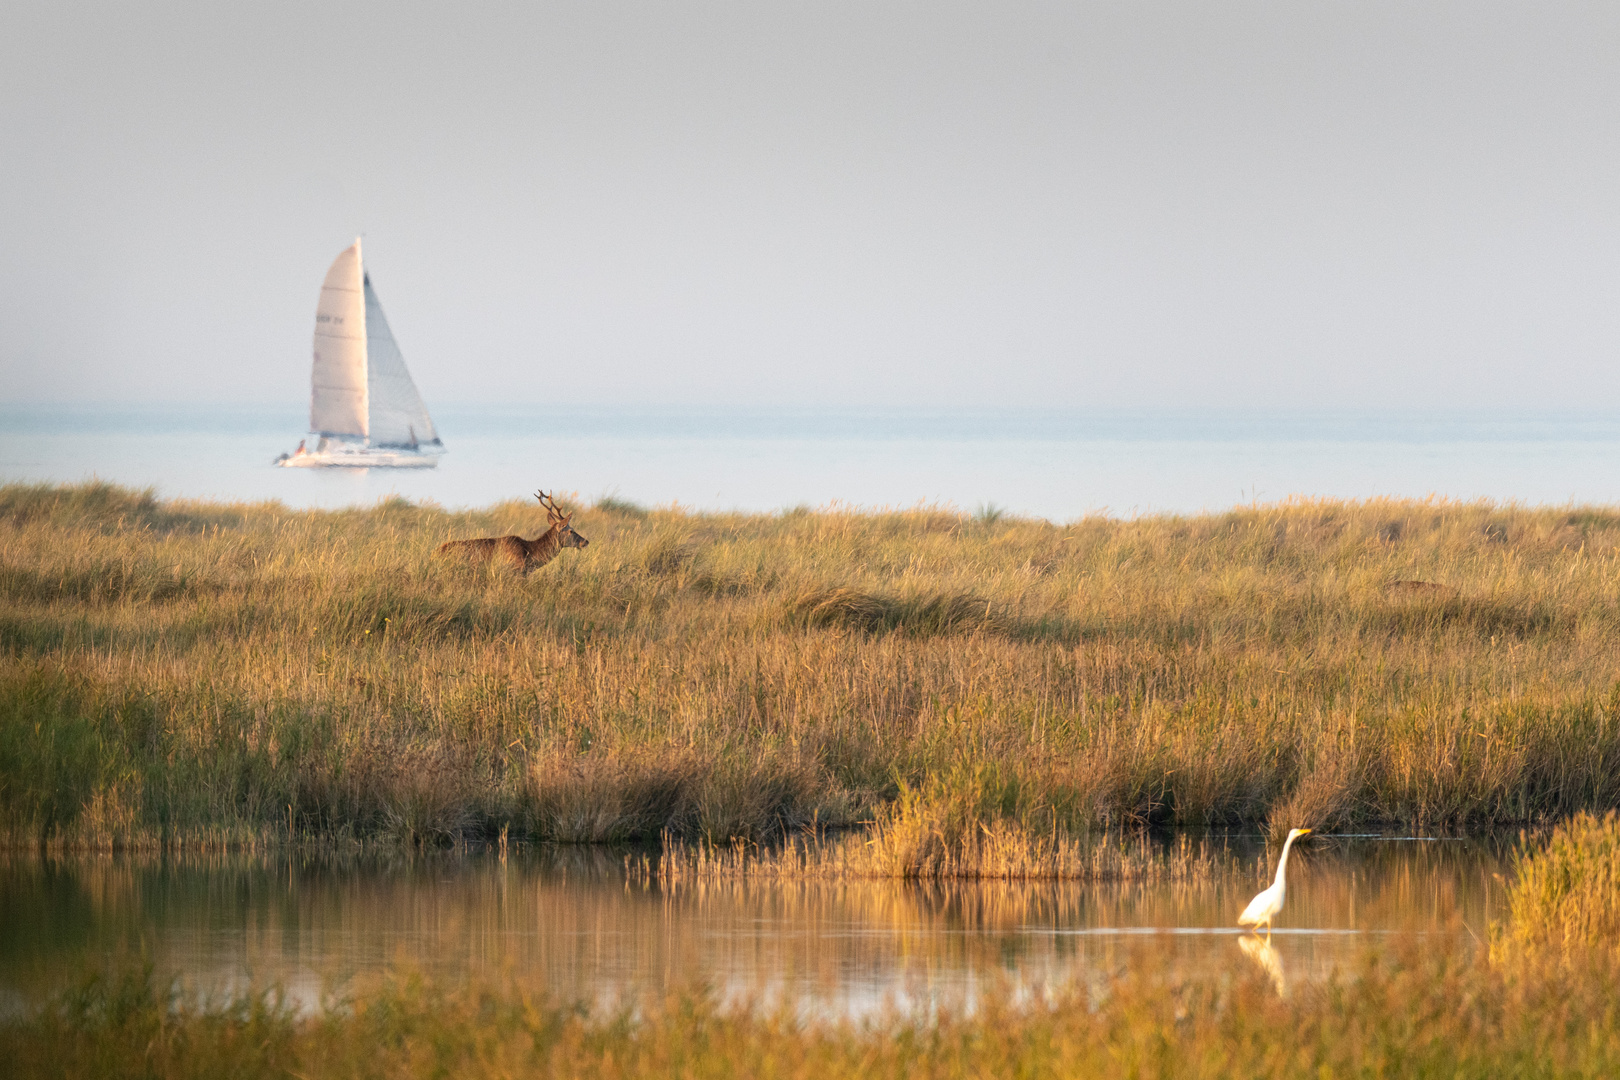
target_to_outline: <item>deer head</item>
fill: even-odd
[[[571,525],[572,512],[564,515],[554,498],[539,490],[536,496],[542,507],[546,509],[551,526],[550,531],[558,535],[560,547],[585,548],[590,542],[574,530]]]

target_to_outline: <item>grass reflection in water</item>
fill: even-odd
[[[36,1001],[70,973],[115,954],[150,956],[162,978],[175,973],[189,986],[215,991],[255,981],[283,983],[309,1006],[323,984],[363,991],[397,964],[454,981],[517,977],[567,1001],[614,1002],[694,985],[712,986],[724,1001],[776,1000],[822,1015],[865,1015],[884,1003],[975,998],[988,980],[1005,979],[1036,994],[1067,984],[1090,984],[1128,968],[1145,930],[1164,938],[1153,964],[1178,973],[1226,972],[1249,965],[1236,945],[1234,915],[1270,872],[1258,837],[1201,840],[1205,855],[1197,873],[1099,881],[889,880],[684,871],[668,880],[636,870],[637,859],[595,848],[519,849],[504,861],[493,854],[224,856],[175,859],[139,855],[56,858],[7,856],[0,879],[0,969],[11,993]],[[1317,979],[1352,960],[1370,936],[1399,931],[1472,941],[1502,909],[1503,844],[1484,841],[1415,841],[1316,839],[1291,863],[1289,906],[1272,944],[1291,979]]]

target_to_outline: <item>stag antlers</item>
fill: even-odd
[[[567,524],[572,517],[572,513],[564,515],[561,509],[555,501],[554,496],[548,496],[542,489],[535,494],[537,499],[542,507],[547,511],[549,520],[555,523]]]

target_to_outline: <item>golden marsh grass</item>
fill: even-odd
[[[771,882],[860,878],[885,879],[1128,882],[1145,886],[1207,882],[1219,872],[1240,865],[1215,842],[1180,836],[1170,850],[1161,850],[1139,830],[1117,836],[1031,835],[1016,823],[998,819],[980,821],[958,836],[941,836],[934,828],[934,819],[917,816],[903,798],[899,812],[884,807],[870,831],[829,837],[797,836],[777,845],[758,846],[739,839],[726,846],[687,842],[667,835],[657,858],[647,855],[626,857],[631,877],[671,889],[688,882],[753,880]]]
[[[1014,827],[1031,839],[1144,823],[1460,827],[1541,820],[1620,804],[1620,512],[1433,502],[1293,502],[1205,516],[1050,523],[932,509],[708,515],[606,502],[579,510],[573,524],[593,542],[526,578],[501,567],[457,565],[432,556],[444,539],[539,530],[541,513],[520,500],[465,514],[394,500],[366,510],[292,511],[279,505],[170,502],[107,485],[0,487],[0,827],[12,843],[66,846],[223,845],[394,837],[434,842],[481,836],[593,841],[659,837],[765,840],[804,828],[900,820],[910,793],[934,791],[902,868],[927,864],[931,843]]]
[[[44,1077],[477,1077],[800,1077],[1123,1076],[1148,1078],[1415,1076],[1474,1077],[1600,1077],[1620,1072],[1620,1014],[1612,964],[1561,974],[1501,970],[1451,948],[1412,944],[1376,954],[1323,985],[1303,985],[1282,996],[1258,968],[1230,979],[1117,976],[1104,985],[1020,1004],[988,987],[974,1015],[894,1016],[872,1023],[808,1024],[783,1011],[723,1010],[703,991],[673,994],[630,1013],[598,1013],[560,1001],[514,978],[467,985],[404,974],[313,1015],[299,1016],[269,993],[204,1004],[174,993],[138,967],[89,978],[42,1009],[0,1018],[0,1056],[20,1075]],[[1153,957],[1144,950],[1129,968],[1152,973]]]

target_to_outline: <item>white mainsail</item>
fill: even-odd
[[[444,451],[426,407],[411,378],[363,265],[360,239],[340,253],[327,272],[318,301],[313,343],[310,426],[318,445],[310,451],[301,443],[296,453],[281,455],[276,464],[300,467],[334,465],[359,466],[432,467]]]
[[[368,419],[366,309],[362,283],[361,245],[358,238],[352,246],[339,254],[326,275],[319,298],[314,332],[310,430],[319,436],[365,437],[369,434]]]

